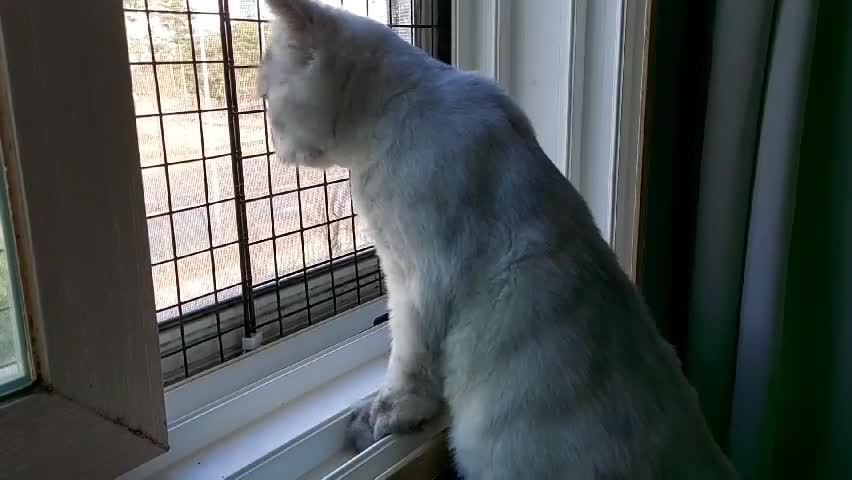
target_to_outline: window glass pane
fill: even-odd
[[[26,334],[23,324],[22,305],[20,301],[20,288],[11,222],[11,217],[5,187],[5,182],[0,173],[0,181],[4,181],[0,194],[0,242],[0,396],[28,385],[30,377],[28,355],[25,342]]]

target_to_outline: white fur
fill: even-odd
[[[350,168],[356,211],[367,220],[387,278],[391,313],[392,351],[387,383],[377,396],[355,407],[352,429],[361,448],[387,434],[411,430],[447,406],[452,419],[451,439],[459,469],[467,479],[571,478],[690,479],[734,478],[733,469],[712,439],[672,349],[661,339],[639,296],[597,230],[584,201],[541,151],[526,116],[491,82],[438,63],[375,22],[305,0],[269,0],[279,17],[261,72],[260,93],[268,99],[275,143],[282,160],[322,167],[334,164]]]

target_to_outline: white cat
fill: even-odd
[[[465,479],[735,479],[735,472],[712,438],[672,349],[659,335],[639,295],[596,228],[584,201],[541,150],[527,117],[492,82],[437,62],[377,22],[308,0],[268,0],[276,16],[270,47],[264,58],[258,88],[268,102],[275,146],[280,160],[318,167],[337,165],[350,168],[355,208],[367,221],[388,280],[392,350],[386,384],[377,396],[354,407],[351,430],[359,449],[388,434],[410,431],[448,407],[451,420],[451,441],[458,466]]]

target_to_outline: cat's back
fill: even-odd
[[[641,298],[598,231],[584,201],[543,152],[526,116],[497,86],[474,75],[454,73],[444,78],[436,97],[445,99],[441,114],[454,131],[468,131],[458,139],[472,155],[460,160],[471,173],[459,188],[486,192],[487,203],[476,205],[476,216],[489,218],[488,222],[473,221],[482,229],[469,254],[456,258],[463,266],[459,283],[473,288],[457,288],[455,308],[445,346],[446,394],[454,414],[453,446],[485,474],[481,478],[677,478],[711,479],[733,478],[731,469],[709,434],[698,409],[696,397],[683,376],[673,350],[659,336]]]
[[[526,116],[501,87],[492,80],[476,72],[463,71],[439,61],[420,52],[404,52],[389,70],[406,73],[392,75],[393,79],[402,76],[413,80],[411,88],[407,89],[404,101],[397,103],[397,110],[386,118],[387,127],[399,128],[409,126],[441,134],[453,133],[471,143],[475,143],[482,135],[501,134],[504,128],[516,129],[524,137],[532,140],[535,136],[532,127]]]
[[[410,247],[396,254],[419,267],[407,269],[440,298],[452,298],[444,347],[445,395],[453,415],[452,442],[470,478],[595,478],[596,474],[623,473],[628,478],[727,478],[709,471],[726,467],[701,421],[692,392],[681,375],[674,354],[657,335],[639,297],[599,233],[584,201],[541,150],[527,117],[495,84],[476,75],[433,64],[415,90],[409,93],[390,127],[396,149],[390,152],[396,175],[410,179],[400,191],[384,187],[405,210],[399,232],[419,232],[404,242],[386,238],[387,249]],[[653,476],[664,468],[674,476]]]

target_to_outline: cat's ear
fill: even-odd
[[[272,11],[280,18],[284,20],[292,33],[305,33],[315,27],[323,13],[322,9],[314,0],[267,0]]]

